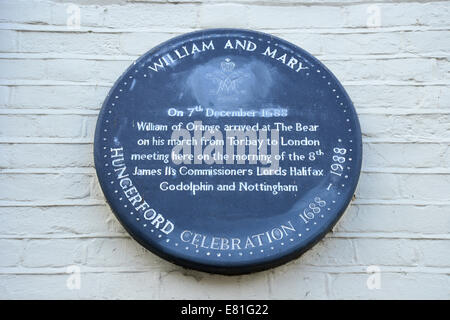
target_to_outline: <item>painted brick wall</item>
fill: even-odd
[[[441,1],[297,0],[241,0],[237,1],[163,0],[73,0],[74,6],[63,0],[0,0],[0,298],[316,298],[369,298],[450,298],[450,36],[450,2]],[[164,261],[143,249],[126,234],[106,205],[96,179],[93,166],[92,141],[98,110],[112,83],[134,59],[160,42],[182,33],[209,27],[242,27],[268,32],[291,41],[320,58],[342,81],[354,102],[361,119],[364,144],[364,166],[356,198],[333,232],[300,259],[276,269],[252,275],[235,277],[216,276],[185,270]],[[81,288],[66,285],[69,278],[80,267]],[[76,30],[76,14],[79,8],[82,28]],[[379,274],[379,289],[366,285],[370,275],[376,288]]]

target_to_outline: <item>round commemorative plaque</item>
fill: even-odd
[[[96,127],[94,151],[97,174],[104,194],[115,215],[132,237],[150,251],[176,264],[203,271],[225,274],[242,274],[271,268],[298,257],[323,237],[333,226],[346,209],[355,191],[361,169],[362,145],[359,122],[351,100],[335,76],[316,58],[293,44],[264,33],[234,29],[214,29],[190,33],[172,39],[151,50],[135,61],[115,83],[102,106]]]

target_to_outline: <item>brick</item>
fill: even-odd
[[[442,274],[412,273],[393,273],[386,271],[381,267],[381,285],[380,289],[368,289],[367,283],[368,277],[374,274],[370,273],[337,273],[331,275],[330,288],[331,298],[338,299],[387,299],[388,297],[391,299],[448,299],[448,288],[450,284],[449,276]]]
[[[270,283],[270,271],[266,271],[255,274],[251,274],[238,277],[238,285],[237,283],[238,291],[238,299],[269,299],[271,290]],[[231,299],[234,298],[230,295],[231,289],[230,287],[229,295]],[[218,294],[213,294],[212,297],[218,296]]]
[[[306,265],[325,266],[335,266],[350,265],[354,264],[356,259],[353,245],[350,239],[329,238],[325,238],[301,256],[301,257],[294,262],[300,266]],[[339,251],[339,255],[335,255],[337,251]]]
[[[153,254],[132,239],[127,237],[121,238],[108,238],[90,239],[84,243],[86,257],[85,264],[91,267],[116,267],[137,268],[141,267],[150,268],[173,268],[175,267],[166,261]]]
[[[426,84],[418,85],[383,85],[355,84],[351,83],[344,86],[350,96],[357,109],[375,107],[422,109],[440,109],[447,110],[450,106],[450,91],[448,86],[442,85],[431,86]]]
[[[46,80],[69,81],[103,81],[112,82],[132,63],[129,61],[104,61],[100,62],[95,60],[71,59],[36,59],[32,60],[18,59],[5,59],[0,61],[0,65],[4,71],[1,76],[2,79],[17,79]]]
[[[49,52],[54,53],[64,53],[69,52],[72,54],[121,54],[120,49],[119,38],[117,34],[113,33],[81,33],[59,32],[22,31],[20,31],[18,39],[18,48],[19,52],[39,53],[45,53]]]
[[[56,201],[66,199],[82,199],[88,197],[90,193],[90,185],[93,177],[89,175],[75,174],[2,174],[0,181],[0,189],[3,191],[0,195],[0,200],[19,201],[39,201],[52,200]]]
[[[359,239],[354,241],[357,259],[357,264],[364,265],[383,265],[396,266],[394,265],[403,266],[416,266],[419,262],[419,253],[417,248],[418,240],[380,239]],[[383,254],[378,254],[379,252],[383,252]]]
[[[89,81],[108,82],[112,83],[131,65],[131,61],[106,61],[84,60],[51,60],[47,62],[47,78],[51,80],[76,81]]]
[[[149,271],[151,272],[123,273],[89,274],[82,275],[82,285],[87,294],[83,294],[83,296],[91,296],[96,299],[159,299],[160,283],[159,276],[159,272]],[[120,290],[116,290],[118,285],[120,286]]]
[[[450,252],[450,240],[429,240],[427,241],[419,241],[417,246],[419,251],[420,259],[420,263],[425,266],[434,267],[448,267],[450,264],[450,255],[447,253]],[[448,222],[445,226],[449,227],[450,225]]]
[[[384,205],[376,204],[370,205],[364,204],[351,204],[348,210],[339,221],[335,229],[338,232],[360,232],[365,233],[376,232],[392,234],[394,236],[399,233],[407,233],[412,234],[416,233],[419,237],[423,234],[446,234],[450,225],[450,217],[448,214],[449,209],[448,206],[427,205],[418,206],[410,205]]]
[[[125,238],[111,239],[106,238],[102,239],[94,239],[89,241],[86,245],[86,265],[100,267],[125,267],[134,268],[143,266],[147,268],[167,267],[168,262],[165,261],[151,253],[135,241],[133,239]]]
[[[88,2],[71,1],[68,3],[53,3],[52,12],[52,24],[59,25],[69,25],[68,30],[75,29],[75,31],[77,26],[72,26],[76,21],[77,8],[79,9],[80,17],[80,23],[81,27],[92,26],[102,26],[105,18],[105,14],[108,9],[108,5],[105,3],[101,5],[94,3],[92,5]]]
[[[160,273],[154,272],[131,273],[125,272],[121,273],[113,272],[91,273],[86,272],[81,267],[80,280],[81,286],[79,290],[75,289],[72,290],[68,289],[67,284],[70,274],[34,275],[0,275],[0,295],[2,298],[15,299],[22,299],[26,298],[35,299],[129,299],[133,298],[138,299],[154,299],[158,298],[159,285],[158,278]],[[116,290],[119,285],[121,290]]]
[[[48,24],[51,20],[51,10],[52,6],[51,3],[42,1],[39,2],[35,1],[32,2],[28,1],[17,1],[5,0],[0,3],[0,21],[5,22],[14,22],[36,24]]]
[[[131,5],[127,6],[117,5],[113,5],[106,7],[106,9],[102,26],[117,28],[130,28],[154,26],[186,27],[191,28],[196,25],[197,15],[197,6],[190,4],[182,4],[178,5],[168,4],[164,5],[156,4],[148,4],[144,5]],[[86,21],[87,25],[98,23],[98,19],[94,19],[93,21]]]
[[[249,24],[255,28],[313,28],[318,25],[324,28],[349,27],[367,27],[367,22],[371,15],[367,11],[368,5],[363,4],[361,5],[337,6],[254,6],[249,12]],[[449,8],[447,4],[438,2],[431,3],[411,3],[406,6],[403,4],[382,4],[378,5],[381,15],[381,27],[413,25],[440,26],[445,25],[447,22]]]
[[[97,121],[97,117],[95,116],[93,117],[87,117],[85,120],[85,130],[84,134],[85,136],[90,138],[95,136],[95,132]]]
[[[392,174],[380,174],[362,173],[360,178],[356,192],[356,199],[389,199],[397,199],[401,198],[400,187],[400,175]]]
[[[446,114],[441,115],[437,114],[399,115],[367,114],[361,114],[359,118],[361,123],[361,129],[364,137],[373,137],[389,140],[393,138],[405,141],[418,141],[422,140],[439,142],[441,139],[450,139],[450,116]]]
[[[356,194],[356,198],[367,199],[404,199],[430,201],[445,201],[448,197],[448,191],[450,187],[450,175],[420,174],[405,174],[363,173],[361,177]]]
[[[17,48],[17,34],[15,31],[9,30],[0,30],[0,51],[3,52],[13,52],[18,49]]]
[[[169,32],[128,32],[120,34],[120,46],[121,50],[124,54],[133,55],[142,55],[146,52],[160,44],[174,37],[182,34],[183,33]]]
[[[177,267],[173,270],[161,273],[160,298],[163,299],[219,299],[244,299],[248,298],[261,299],[267,299],[269,291],[267,277],[267,273],[260,273],[244,276],[233,277],[218,275],[209,275],[204,273],[182,269]]]
[[[401,191],[403,198],[416,199],[421,199],[433,201],[447,201],[450,188],[450,175],[403,175],[401,182]]]
[[[85,260],[85,242],[87,241],[76,239],[50,239],[48,240],[30,240],[27,245],[24,251],[23,266],[32,268],[35,267],[59,267],[83,263]]]
[[[387,143],[373,144],[364,144],[363,167],[372,168],[370,167],[381,168],[396,167],[405,168],[430,168],[442,166],[445,148],[446,147],[438,143],[418,144],[414,143],[402,144],[391,144]]]
[[[450,50],[450,45],[447,41],[442,41],[442,37],[448,36],[446,31],[423,31],[375,32],[348,33],[335,33],[328,31],[310,33],[300,30],[295,32],[289,32],[270,31],[274,35],[280,37],[297,45],[315,55],[341,55],[345,57],[349,55],[359,55],[392,54],[419,53],[444,52]]]
[[[83,133],[83,124],[85,121],[85,117],[76,115],[6,115],[2,115],[0,118],[0,132],[3,136],[18,137],[71,137],[69,138],[81,137]]]
[[[20,265],[24,254],[24,249],[26,242],[22,240],[14,240],[0,239],[0,250],[2,257],[0,260],[0,267],[12,267]]]
[[[200,27],[207,28],[227,27],[230,25],[230,21],[233,21],[233,27],[240,28],[248,28],[248,17],[250,8],[247,6],[236,4],[201,4],[199,12],[199,21]]]
[[[46,65],[45,61],[26,60],[20,59],[0,59],[0,67],[2,71],[1,76],[0,74],[1,79],[45,79],[47,76]]]
[[[328,61],[322,59],[325,64],[341,81],[382,80],[413,81],[423,82],[426,81],[442,81],[449,80],[450,68],[447,59],[404,59],[374,60],[370,59],[364,60],[340,61]]]
[[[1,87],[0,85],[0,106],[4,106],[8,105],[9,101],[9,88],[7,87]]]
[[[253,6],[249,12],[248,20],[250,25],[257,28],[274,28],[278,29],[287,28],[309,28],[319,25],[323,27],[339,27],[344,25],[338,21],[343,18],[344,9],[337,7],[322,7],[314,6],[310,7],[306,6],[297,6],[293,7],[285,6]]]
[[[16,275],[2,274],[0,277],[0,296],[4,299],[25,299],[28,297],[31,299],[75,299],[81,297],[81,294],[85,294],[85,291],[73,290],[69,290],[66,285],[68,275]],[[46,287],[46,290],[41,289]]]
[[[125,6],[120,4],[90,5],[85,2],[77,4],[80,11],[80,21],[82,27],[130,28],[148,26],[163,26],[170,25],[174,27],[190,27],[196,24],[196,6],[191,4],[160,4],[156,3],[140,4],[135,4],[131,3]],[[53,24],[65,26],[73,13],[68,11],[69,5],[64,3],[48,4],[46,8],[40,4],[32,4],[40,9],[34,10],[21,3],[19,6],[8,1],[8,7],[5,6],[5,15],[2,19],[11,22]],[[21,15],[23,9],[25,14]],[[42,15],[37,14],[42,11]]]
[[[53,168],[84,167],[93,167],[93,148],[92,144],[5,144],[1,146],[2,151],[0,154],[0,168],[45,168],[49,167]],[[34,156],[38,154],[40,155],[38,157]]]
[[[448,145],[445,149],[444,154],[442,158],[442,165],[445,167],[450,167],[450,148]]]
[[[85,109],[99,109],[107,95],[110,88],[108,87],[92,86],[79,86],[76,85],[72,86],[14,86],[10,88],[11,92],[10,107],[19,108],[49,108],[62,109],[66,108]],[[39,100],[35,98],[39,96]]]
[[[295,267],[291,264],[290,264],[276,268],[269,273],[270,285],[271,290],[270,295],[271,299],[294,299],[298,300],[309,299],[327,299],[327,274],[320,272],[312,272],[309,270],[304,270],[303,266],[296,265]]]
[[[97,234],[111,235],[124,234],[124,230],[107,205],[87,206],[66,206],[44,207],[0,207],[0,216],[3,222],[0,226],[0,235],[5,235],[19,237],[26,237],[31,234],[38,235],[42,237],[59,235],[64,236],[71,236]]]
[[[91,185],[91,194],[90,194],[93,199],[102,200],[106,199],[105,198],[99,183],[98,180],[99,179],[94,179],[93,183]]]
[[[381,13],[381,25],[385,26],[424,25],[429,26],[438,26],[447,25],[450,8],[446,2],[429,2],[427,3],[411,3],[404,5],[403,3],[387,4],[380,5]],[[349,17],[352,21],[356,21],[363,16],[361,12],[367,12],[367,5],[359,5],[354,8],[357,10],[351,10]]]

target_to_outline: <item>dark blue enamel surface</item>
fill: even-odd
[[[151,50],[136,61],[117,81],[105,100],[97,122],[94,150],[96,170],[105,197],[119,220],[131,235],[149,250],[173,262],[188,267],[215,273],[236,274],[261,270],[281,264],[298,256],[323,237],[337,221],[348,205],[354,193],[360,173],[362,153],[361,134],[358,119],[351,100],[339,82],[323,64],[303,50],[283,40],[266,34],[236,29],[215,29],[191,33],[173,39]],[[234,176],[167,176],[163,175],[149,176],[133,175],[135,168],[158,170],[166,166],[161,161],[131,160],[131,154],[170,153],[172,146],[139,146],[137,139],[170,138],[172,124],[200,121],[207,125],[242,124],[274,125],[275,121],[293,125],[297,123],[319,125],[318,130],[304,133],[300,131],[280,132],[284,140],[306,138],[320,141],[320,146],[280,146],[280,152],[306,154],[316,152],[314,161],[281,161],[279,165],[290,173],[290,167],[319,169],[323,171],[323,176]],[[194,195],[188,191],[161,191],[160,186],[165,180],[168,184],[191,183],[228,184],[237,182],[297,185],[299,191],[274,194],[270,192],[206,191]],[[153,212],[166,219],[158,227],[147,212],[146,216],[124,191],[112,152],[114,148],[123,148],[125,172]],[[287,117],[210,117],[201,112],[194,112],[192,117],[173,117],[168,115],[169,108],[182,110],[199,105],[214,111],[253,110],[259,115],[263,111],[287,112]],[[186,167],[198,169],[242,168],[256,170],[256,165],[197,164]],[[224,48],[228,40],[237,40],[255,43],[257,47],[254,51]],[[168,131],[137,131],[137,124],[140,120],[168,126]],[[192,43],[202,48],[202,41],[208,44],[213,41],[214,48],[177,58],[177,53],[192,53]],[[163,56],[170,62],[156,72],[148,68]],[[274,58],[262,54],[268,46],[278,51]],[[161,230],[168,220],[174,224],[173,230],[167,234]],[[315,214],[313,219],[301,218],[306,210]],[[232,243],[233,239],[240,239],[240,245],[230,249]],[[291,58],[298,60],[294,67],[286,65]],[[181,167],[169,162],[168,165],[177,170]],[[252,242],[244,247],[249,236]],[[303,67],[297,71],[300,61]],[[323,155],[316,153],[320,149]]]

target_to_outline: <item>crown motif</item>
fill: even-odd
[[[232,59],[228,58],[225,58],[225,61],[221,62],[221,69],[225,72],[232,72],[235,67],[235,63],[230,60]]]

